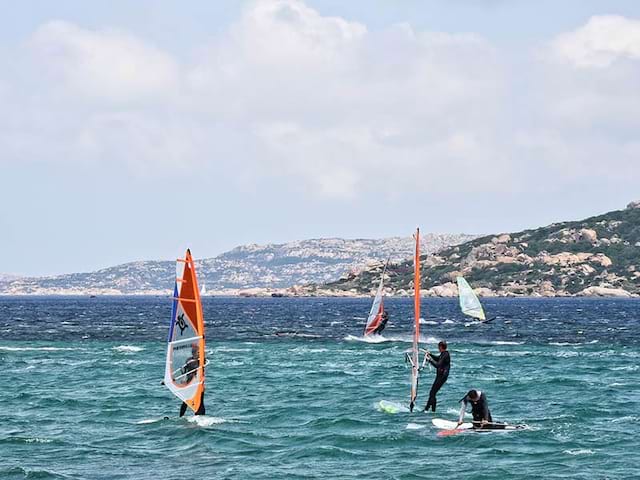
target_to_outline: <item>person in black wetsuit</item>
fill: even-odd
[[[380,325],[379,323],[378,327],[371,333],[380,335],[386,326],[389,316],[387,310],[382,313]]]
[[[193,343],[192,346],[192,355],[186,361],[184,365],[180,369],[180,373],[179,378],[181,379],[180,383],[187,384],[197,375],[197,370],[199,366],[199,347],[197,343]],[[204,396],[204,387],[201,396],[199,409],[193,415],[205,415]],[[184,401],[181,405],[179,415],[181,418],[186,412],[188,406]],[[165,384],[164,379],[161,384],[161,386]]]
[[[487,398],[485,393],[478,390],[470,390],[460,401],[462,404],[458,425],[462,425],[467,405],[470,401],[472,408],[473,422],[482,424],[491,423],[492,419],[488,404]]]
[[[192,355],[186,361],[184,365],[181,369],[181,374],[184,375],[184,384],[189,383],[197,374],[198,367],[200,366],[199,357],[199,345],[195,342],[192,346]],[[193,415],[205,415],[204,396],[204,388],[201,395],[201,396],[199,409]],[[182,417],[186,412],[188,406],[184,401],[180,408],[179,416]]]
[[[447,349],[447,344],[444,340],[439,342],[438,347],[441,355],[431,355],[428,351],[427,354],[428,362],[436,368],[436,376],[431,388],[428,401],[424,409],[425,413],[431,408],[434,413],[436,410],[436,404],[437,402],[436,395],[448,378],[450,367],[450,355]]]

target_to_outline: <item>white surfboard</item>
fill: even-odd
[[[436,418],[432,420],[432,423],[436,428],[444,430],[453,430],[457,428],[459,430],[467,430],[473,428],[473,424],[468,422],[463,423],[458,428],[457,422],[443,419]]]
[[[473,429],[473,424],[468,421],[457,427],[457,422],[437,418],[432,420],[433,425],[437,428],[443,430],[468,430]],[[510,425],[502,423],[488,423],[479,428],[473,430],[479,432],[486,431],[509,431],[526,429],[527,425]]]

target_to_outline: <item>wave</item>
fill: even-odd
[[[203,415],[193,415],[195,416],[183,417],[189,422],[197,425],[201,427],[210,427],[214,425],[224,424],[229,421],[225,419],[220,417],[214,417]]]
[[[507,341],[491,341],[490,344],[495,345],[522,345],[526,342]]]
[[[426,424],[410,423],[408,423],[406,427],[407,430],[420,430],[426,428],[427,426]]]
[[[429,320],[425,320],[422,318],[420,318],[419,322],[420,324],[429,325],[438,325],[438,323],[437,321]]]
[[[51,439],[43,438],[39,438],[35,437],[37,438],[29,438],[25,439],[25,443],[39,443],[44,444],[51,443],[54,441]]]
[[[348,341],[354,341],[373,344],[389,342],[394,341],[390,338],[388,338],[381,335],[371,335],[366,337],[362,336],[347,335],[343,340]]]
[[[154,418],[139,420],[141,421],[136,422],[137,425],[151,424],[163,421],[168,419],[168,417],[157,417],[159,418]]]
[[[119,346],[113,347],[112,350],[122,353],[134,353],[139,352],[145,350],[143,349],[145,348],[136,346],[128,345],[121,345]]]
[[[448,319],[444,321],[443,320],[442,324],[454,324],[455,322],[451,320]]]
[[[72,351],[85,350],[84,348],[62,347],[51,347],[47,346],[41,347],[18,347],[0,346],[0,351]]]
[[[354,341],[368,343],[400,342],[401,343],[413,343],[413,338],[409,335],[393,336],[375,335],[371,335],[366,337],[360,336],[348,335],[342,339],[348,341]],[[420,343],[425,343],[436,344],[441,340],[434,337],[426,337],[420,336]]]
[[[29,479],[33,478],[42,479],[63,479],[72,478],[65,475],[58,474],[44,469],[23,468],[18,466],[19,467],[0,468],[0,477],[5,478],[5,474],[10,478],[18,477],[19,478]]]
[[[569,450],[565,450],[562,452],[571,455],[591,455],[595,453],[593,450],[587,449],[567,449]]]

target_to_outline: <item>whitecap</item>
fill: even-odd
[[[144,419],[137,422],[135,423],[139,425],[145,424],[149,424],[156,423],[162,421],[166,419],[165,417],[159,417],[161,418],[156,418]]]
[[[25,443],[42,443],[44,444],[49,443],[50,443],[54,440],[43,438],[29,438],[25,440]]]
[[[455,322],[451,320],[448,319],[443,322],[441,323],[444,324],[454,324]]]
[[[370,335],[365,337],[359,336],[348,335],[342,339],[348,341],[354,341],[366,343],[374,343],[372,344],[388,342],[392,340],[381,335]]]
[[[406,427],[407,430],[418,430],[423,429],[427,427],[428,426],[424,424],[412,423],[408,423]]]
[[[525,342],[507,341],[491,341],[493,342],[489,342],[493,345],[523,345],[524,343]]]
[[[79,348],[59,347],[18,347],[0,346],[0,351],[65,351],[84,350]]]
[[[587,449],[568,449],[570,450],[565,450],[562,452],[571,455],[591,455],[595,453],[593,450]]]
[[[238,353],[241,352],[249,352],[249,349],[220,346],[215,349],[215,351],[220,352]]]
[[[121,345],[119,346],[113,347],[112,350],[122,353],[133,353],[142,351],[145,348],[136,346],[128,345]]]
[[[438,323],[437,321],[429,320],[425,320],[421,318],[419,322],[420,324],[429,325],[438,325]]]
[[[203,415],[194,415],[186,418],[188,422],[196,424],[201,427],[208,427],[220,424],[227,423],[226,419],[218,417],[214,417]]]

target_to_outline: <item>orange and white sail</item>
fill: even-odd
[[[176,266],[176,276],[173,299],[172,315],[167,344],[167,350],[164,383],[171,392],[184,402],[195,412],[200,408],[205,384],[205,337],[203,313],[194,262],[190,250],[186,250],[185,258],[178,259]]]
[[[378,288],[364,329],[364,337],[373,334],[378,328],[382,322],[384,311],[384,297],[383,293],[384,283],[384,278],[388,262],[384,267]]]
[[[414,407],[418,392],[419,375],[420,371],[419,356],[420,314],[420,288],[421,284],[420,273],[420,248],[419,227],[414,236],[415,241],[414,264],[414,329],[412,349],[410,354],[411,374],[410,407],[411,412]]]

